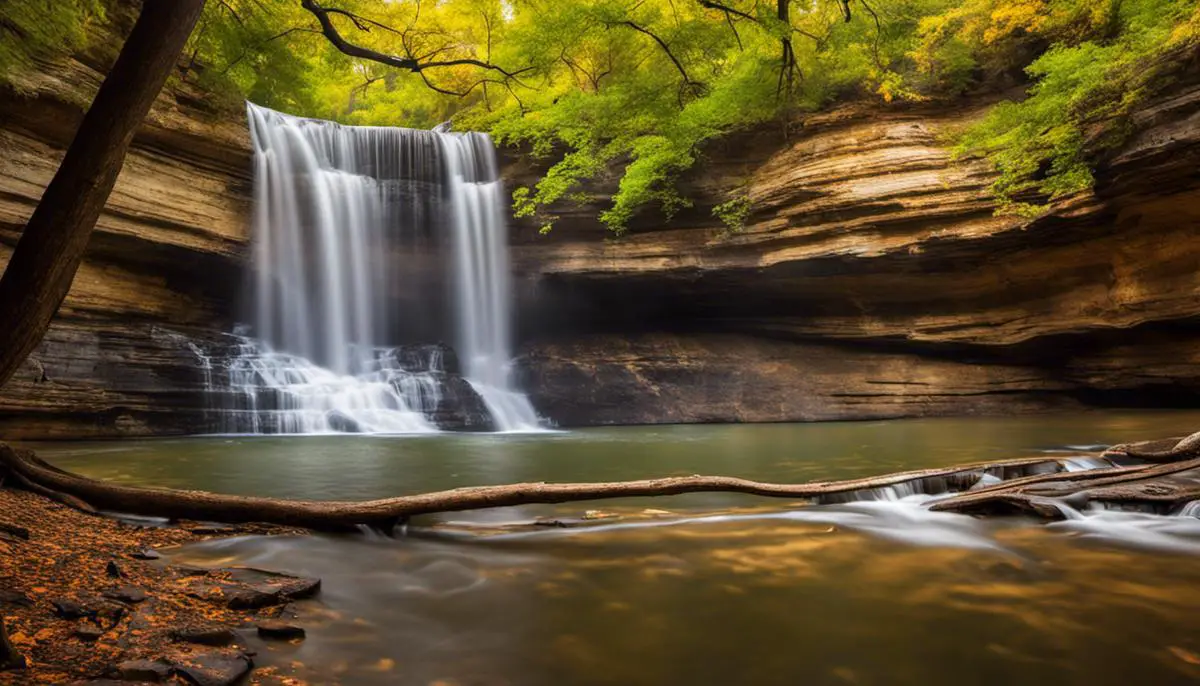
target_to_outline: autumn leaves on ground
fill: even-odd
[[[243,568],[208,570],[172,565],[153,550],[220,536],[245,533],[292,533],[284,528],[260,526],[217,528],[187,523],[167,528],[87,515],[26,491],[0,487],[0,614],[4,617],[13,651],[26,663],[24,669],[0,671],[0,682],[8,684],[103,683],[107,680],[193,683],[211,686],[238,682],[251,670],[255,652],[248,643],[269,649],[279,641],[303,641],[303,628],[289,621],[289,603],[319,593],[319,581]],[[303,684],[276,669],[255,669],[247,684]]]

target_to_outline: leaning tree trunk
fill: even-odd
[[[203,8],[204,0],[143,0],[141,12],[115,63],[96,95],[61,163],[24,230],[0,280],[0,350],[0,386],[4,385],[42,338],[50,322],[68,292],[96,222],[115,183],[132,138],[166,80]]]
[[[0,614],[0,670],[15,669],[20,669],[26,667],[26,662],[23,656],[19,654],[9,641],[6,630],[4,617]]]

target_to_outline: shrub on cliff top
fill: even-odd
[[[1095,154],[1120,142],[1128,131],[1128,117],[1138,105],[1162,90],[1184,69],[1200,44],[1200,11],[1193,0],[1115,0],[1073,13],[1037,17],[1029,31],[1042,31],[1062,37],[1024,70],[1034,82],[1023,101],[999,103],[980,123],[967,130],[958,144],[957,153],[987,156],[1001,173],[993,187],[1005,210],[1035,214],[1039,208],[1029,200],[1058,198],[1089,188],[1093,182],[1091,160]]]

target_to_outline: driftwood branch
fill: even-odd
[[[731,492],[777,498],[810,499],[934,478],[948,479],[964,489],[978,481],[986,470],[1021,469],[1056,461],[1052,458],[1041,457],[903,472],[870,478],[797,484],[773,484],[732,477],[699,475],[603,483],[528,483],[460,488],[444,491],[359,502],[287,500],[214,494],[209,492],[125,486],[91,479],[63,471],[39,459],[33,452],[0,444],[0,469],[7,470],[20,481],[57,494],[69,505],[104,511],[171,518],[241,523],[263,522],[325,530],[346,530],[362,525],[387,529],[415,515],[536,504],[548,504],[625,497],[676,495],[695,492]]]
[[[664,496],[698,492],[726,492],[795,500],[838,501],[868,490],[916,483],[924,493],[954,493],[932,504],[931,509],[974,514],[1030,513],[1048,519],[1063,518],[1060,502],[1080,508],[1090,500],[1142,503],[1168,509],[1200,497],[1200,483],[1194,478],[1200,469],[1200,456],[1130,466],[1070,472],[1063,470],[1062,457],[1046,456],[909,471],[858,479],[790,484],[768,483],[732,477],[698,475],[601,483],[528,483],[472,487],[361,502],[291,500],[225,495],[199,491],[133,487],[90,479],[58,469],[28,451],[0,444],[0,477],[86,512],[102,511],[159,517],[236,523],[261,522],[323,530],[347,530],[362,526],[389,530],[412,516],[479,509],[631,497]],[[1199,434],[1175,442],[1175,455],[1183,455],[1200,441]],[[1004,479],[1001,484],[982,486],[985,475]]]
[[[1150,462],[1168,462],[1193,457],[1200,457],[1200,431],[1189,436],[1166,439],[1114,445],[1102,454],[1106,457],[1129,457]]]

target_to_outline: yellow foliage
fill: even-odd
[[[1050,12],[1044,0],[1017,0],[1009,2],[1001,2],[990,12],[991,21],[983,34],[983,43],[991,44],[1018,31],[1024,31],[1032,33],[1040,32],[1047,22]]]

